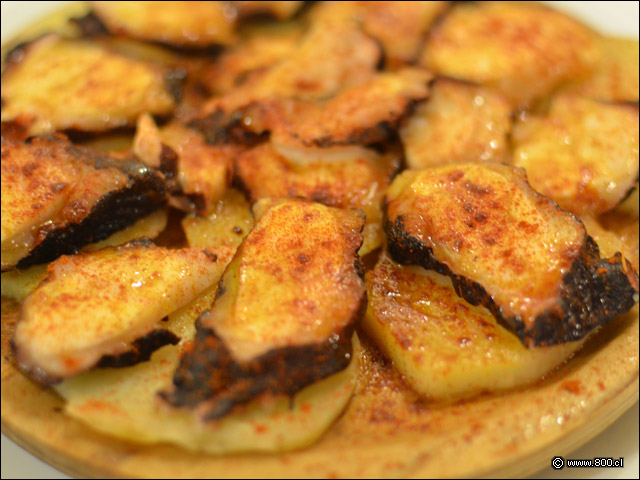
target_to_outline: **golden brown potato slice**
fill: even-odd
[[[401,157],[394,153],[379,154],[371,150],[359,147],[308,149],[291,149],[281,150],[282,155],[268,142],[243,152],[236,160],[235,169],[236,181],[247,193],[252,202],[266,197],[282,198],[301,198],[340,208],[361,208],[366,213],[365,242],[360,254],[364,255],[381,245],[383,239],[381,201],[385,190],[399,167]]]
[[[262,94],[297,98],[305,100],[315,100],[336,94],[343,89],[362,83],[370,77],[379,62],[381,53],[378,45],[361,31],[355,22],[347,21],[328,21],[314,24],[302,40],[299,46],[291,55],[268,71],[258,82],[257,93]]]
[[[303,448],[317,441],[334,422],[344,409],[354,390],[358,373],[358,347],[355,343],[353,360],[347,368],[307,387],[292,397],[284,396],[257,400],[223,418],[205,423],[190,412],[167,408],[157,401],[157,391],[169,387],[174,369],[179,364],[180,346],[166,346],[154,353],[150,361],[122,369],[100,369],[88,372],[54,387],[66,400],[65,409],[66,413],[97,430],[132,442],[145,444],[172,443],[193,451],[201,451],[213,454],[229,454],[241,452],[279,452]]]
[[[415,60],[424,41],[424,36],[435,20],[445,11],[450,2],[445,1],[360,1],[356,4],[363,9],[363,28],[366,32],[381,42],[385,55],[385,59],[391,66]]]
[[[59,137],[46,137],[24,142],[7,140],[2,142],[2,270],[16,266],[24,268],[33,264],[48,262],[62,254],[74,253],[87,244],[103,240],[163,206],[166,201],[164,181],[161,176],[133,158],[119,159],[106,154],[78,147]]]
[[[110,246],[118,246],[139,238],[154,238],[164,230],[167,224],[167,210],[158,210],[121,231],[115,233],[106,239],[99,242],[84,246],[81,251],[95,251]],[[32,291],[33,291],[46,276],[46,265],[35,265],[24,270],[10,270],[2,273],[2,295],[12,298],[20,302]]]
[[[191,215],[185,216],[181,223],[189,245],[191,247],[205,248],[211,246],[223,245],[237,248],[255,224],[249,203],[239,191],[230,188],[223,198],[218,201],[212,213],[205,217]]]
[[[508,138],[511,128],[511,109],[507,101],[500,95],[482,87],[447,79],[439,79],[433,85],[428,101],[418,107],[400,132],[408,167],[413,169],[417,169],[453,163],[460,163],[480,161],[508,162],[510,156]]]
[[[331,21],[337,18],[350,18],[360,22],[364,31],[381,43],[384,54],[385,66],[394,67],[415,61],[424,42],[426,33],[437,18],[446,10],[450,2],[442,1],[335,1],[333,2],[323,2],[314,6],[310,16],[312,21]]]
[[[569,87],[569,91],[598,100],[613,102],[638,102],[640,86],[639,84],[640,58],[638,39],[633,39],[617,37],[604,37],[599,40],[603,52],[600,61],[594,74],[585,80]]]
[[[234,39],[234,31],[237,14],[234,8],[226,2],[191,1],[187,2],[171,1],[91,1],[91,6],[94,13],[112,33],[128,36],[142,40],[159,42],[180,47],[204,47],[214,44],[230,44]]]
[[[214,144],[233,142],[252,145],[265,138],[269,132],[274,146],[301,147],[326,147],[348,145],[359,145],[366,146],[388,141],[417,104],[427,98],[432,75],[423,69],[407,68],[398,71],[373,74],[369,80],[356,86],[346,88],[336,95],[323,101],[304,101],[293,98],[264,96],[251,102],[251,97],[240,96],[237,102],[227,103],[229,99],[236,98],[238,92],[244,93],[243,87],[216,101],[218,110],[194,119],[188,124],[203,133],[209,143]],[[205,112],[214,105],[212,102],[205,108]]]
[[[290,27],[286,28],[281,27],[275,31],[259,31],[221,54],[210,66],[203,71],[199,80],[212,92],[219,95],[225,94],[234,88],[248,80],[254,75],[264,71],[290,56],[298,46],[302,33],[300,28]]]
[[[458,297],[449,278],[417,266],[402,266],[394,262],[385,250],[375,268],[367,274],[368,306],[363,327],[403,376],[406,382],[418,392],[435,400],[449,400],[476,395],[480,393],[518,387],[538,380],[569,357],[584,341],[580,341],[547,347],[527,348],[510,332],[499,325],[490,312],[482,307],[475,307]]]
[[[354,323],[362,316],[366,298],[357,251],[362,242],[363,216],[361,212],[332,208],[306,201],[265,199],[254,206],[256,225],[241,245],[220,281],[218,296],[210,311],[202,314],[198,320],[196,337],[193,346],[183,356],[174,378],[174,389],[162,395],[172,405],[192,409],[204,419],[217,419],[227,414],[237,405],[242,405],[263,394],[292,395],[307,386],[346,368],[350,362],[352,352],[351,339]]]
[[[174,117],[181,118],[193,114],[209,98],[210,94],[203,79],[203,74],[217,64],[217,56],[211,54],[181,53],[177,50],[160,44],[147,42],[128,37],[110,36],[111,35],[89,33],[85,36],[108,51],[124,56],[131,60],[154,65],[165,73],[164,78],[165,87],[177,104],[175,109],[171,112]],[[87,17],[97,21],[94,15],[90,13]]]
[[[273,349],[321,342],[351,325],[363,301],[364,290],[358,264],[357,249],[362,241],[361,232],[364,225],[364,215],[356,210],[343,210],[305,201],[263,199],[254,206],[256,224],[225,272],[221,281],[222,290],[209,316],[201,319],[202,325],[215,329],[238,361],[250,361]]]
[[[347,88],[361,84],[371,78],[381,56],[380,48],[375,41],[363,33],[355,21],[342,19],[331,21],[316,22],[303,37],[299,44],[286,58],[248,80],[239,87],[221,97],[214,97],[203,105],[201,110],[196,116],[196,123],[204,122],[219,127],[229,124],[231,113],[242,107],[271,98],[292,98],[312,101],[330,97]],[[214,143],[212,137],[208,136],[209,143]]]
[[[203,215],[211,213],[231,182],[231,160],[240,152],[240,148],[232,145],[209,145],[199,132],[174,122],[159,130],[149,115],[142,115],[139,120],[133,147],[135,154],[151,167],[162,170],[171,183],[170,192],[175,199],[174,206],[192,211],[196,211]]]
[[[638,109],[630,106],[606,104],[569,95],[555,97],[548,113],[528,116],[516,123],[513,130],[514,164],[525,168],[529,181],[533,188],[557,201],[562,207],[580,215],[585,214],[596,215],[614,208],[637,182],[639,158],[639,130]]]
[[[144,112],[161,115],[170,114],[174,107],[174,100],[166,86],[166,70],[152,64],[127,58],[96,43],[80,40],[66,40],[54,35],[48,35],[24,47],[20,62],[10,63],[2,77],[2,121],[17,121],[25,125],[30,135],[69,129],[88,131],[102,131],[133,124],[139,115]]]
[[[325,102],[303,102],[290,99],[281,99],[266,101],[251,105],[237,113],[243,115],[237,126],[259,134],[270,131],[272,144],[281,145],[308,146],[323,147],[352,144],[365,146],[386,141],[411,111],[415,104],[426,99],[429,93],[429,84],[433,76],[423,69],[407,68],[394,72],[379,73],[363,84],[346,89]]]
[[[423,43],[425,34],[439,15],[445,11],[449,3],[445,1],[362,1],[356,2],[363,10],[363,29],[369,34],[381,42],[385,55],[385,62],[390,65],[406,63],[415,60]]]
[[[577,217],[559,208],[556,203],[534,191],[527,182],[524,170],[504,165],[486,163],[453,165],[416,171],[405,171],[396,178],[387,192],[385,228],[393,258],[403,264],[416,264],[451,277],[457,293],[470,303],[487,307],[501,323],[511,330],[529,347],[567,342],[582,338],[590,331],[633,307],[638,299],[638,276],[629,262],[618,255],[601,261],[597,247]]]
[[[420,63],[436,73],[493,87],[503,93],[516,106],[527,106],[531,101],[545,96],[562,83],[588,74],[599,59],[600,52],[596,34],[569,17],[545,7],[533,3],[521,4],[514,2],[471,2],[457,5],[431,33],[426,43]]]
[[[377,43],[362,32],[355,21],[347,19],[332,21],[315,22],[296,47],[282,60],[267,68],[255,71],[239,86],[221,96],[214,96],[186,120],[190,126],[202,132],[210,144],[227,143],[231,140],[243,143],[255,143],[256,137],[266,129],[265,116],[273,101],[277,104],[281,101],[288,105],[285,99],[299,100],[308,102],[327,99],[344,90],[363,84],[372,78],[381,54]],[[241,110],[248,107],[254,114],[258,125],[251,125],[253,119],[243,114]],[[319,113],[317,108],[309,107],[315,114]],[[276,117],[281,118],[285,114],[281,114]]]
[[[354,334],[353,359],[347,368],[304,389],[292,397],[276,397],[256,399],[244,408],[217,421],[209,422],[205,425],[191,413],[167,408],[157,401],[157,392],[169,387],[183,349],[194,339],[196,318],[212,304],[217,291],[216,283],[188,305],[169,315],[164,327],[181,338],[181,344],[165,346],[153,354],[149,361],[125,369],[99,368],[60,383],[54,387],[66,400],[65,409],[66,413],[98,430],[133,442],[150,444],[170,442],[191,450],[219,454],[249,451],[281,451],[304,447],[316,441],[329,427],[344,408],[354,390],[359,366],[359,344]]]
[[[96,365],[103,356],[123,353],[131,342],[150,333],[166,315],[189,303],[218,278],[226,263],[224,255],[230,255],[229,249],[221,249],[219,262],[216,252],[198,249],[170,250],[140,241],[117,247],[109,247],[96,252],[61,257],[48,267],[48,277],[24,301],[13,341],[20,368],[37,381],[49,383],[73,376]]]

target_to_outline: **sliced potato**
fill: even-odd
[[[380,41],[385,53],[385,61],[391,65],[414,61],[419,53],[419,48],[423,45],[425,34],[435,21],[445,10],[450,3],[446,1],[361,1],[356,3],[362,9],[363,29],[369,34]]]
[[[562,83],[590,73],[601,56],[596,34],[572,18],[532,2],[469,2],[457,5],[430,34],[423,52],[421,64],[438,74],[483,84],[501,91],[515,106],[526,106],[534,100],[545,96]]]
[[[168,216],[167,211],[163,209],[155,212],[139,220],[131,226],[113,234],[105,240],[85,246],[82,250],[88,252],[99,250],[106,247],[122,245],[133,240],[145,237],[153,239],[166,229]]]
[[[601,59],[594,74],[584,81],[576,83],[569,87],[569,91],[598,100],[614,102],[638,102],[640,86],[639,78],[640,62],[639,43],[638,39],[614,37],[604,37],[599,40],[603,52]]]
[[[171,388],[160,394],[169,405],[190,409],[205,422],[227,416],[237,408],[265,395],[295,395],[306,387],[347,368],[352,358],[352,331],[364,312],[366,297],[357,250],[362,242],[361,231],[365,221],[362,212],[331,208],[313,202],[285,199],[264,199],[255,204],[256,225],[239,248],[220,280],[218,296],[211,308],[197,319],[195,341],[182,355]]]
[[[416,169],[447,164],[479,161],[508,162],[509,156],[508,135],[511,129],[511,108],[506,100],[500,95],[485,88],[453,80],[441,79],[434,83],[429,99],[423,104],[419,106],[400,132],[409,168]]]
[[[297,48],[288,58],[271,68],[259,82],[259,91],[275,95],[311,100],[316,100],[335,94],[345,88],[359,84],[368,79],[373,72],[380,59],[380,49],[374,40],[363,34],[356,23],[352,21],[330,21],[314,23]]]
[[[69,257],[63,256],[48,267],[48,277],[25,299],[13,339],[19,366],[35,379],[47,383],[75,375],[95,365],[103,355],[115,355],[125,350],[130,342],[149,333],[163,317],[191,301],[218,279],[226,263],[227,248],[220,251],[220,262],[217,253],[199,249],[170,250],[147,243],[135,242],[119,247],[113,247]]]
[[[2,295],[13,299],[21,303],[26,296],[34,290],[47,276],[47,265],[36,265],[24,270],[13,270],[1,273],[1,289]]]
[[[25,268],[34,264],[49,262],[61,255],[74,253],[88,244],[101,241],[162,207],[166,203],[164,179],[156,172],[133,158],[114,156],[76,146],[58,135],[31,139],[26,142],[2,139],[2,243],[2,269]]]
[[[138,221],[133,225],[121,231],[115,233],[105,240],[85,246],[82,251],[93,251],[110,246],[114,246],[121,245],[136,239],[144,237],[153,238],[166,228],[167,220],[167,214],[166,210],[160,210]],[[2,295],[12,298],[20,302],[46,278],[47,265],[37,265],[23,270],[11,270],[2,274]],[[215,244],[205,245],[208,246],[215,246]]]
[[[2,77],[2,121],[18,121],[26,126],[30,135],[52,132],[56,130],[73,129],[87,131],[102,131],[133,124],[138,116],[144,112],[163,115],[171,113],[174,107],[174,100],[165,84],[165,71],[156,65],[127,58],[97,44],[82,40],[66,40],[54,35],[48,35],[26,46],[21,61],[10,64]]]
[[[190,247],[204,248],[212,246],[223,245],[234,247],[238,247],[254,225],[254,218],[251,212],[250,205],[241,193],[236,190],[229,189],[223,198],[217,202],[215,209],[209,216],[203,217],[192,215],[186,216],[182,221],[182,226]]]
[[[638,302],[638,276],[628,261],[619,254],[609,258],[601,258],[598,248],[576,216],[562,209],[550,199],[536,192],[528,183],[524,169],[494,163],[472,163],[443,166],[414,171],[408,170],[396,177],[387,192],[385,225],[390,253],[399,263],[419,265],[450,277],[457,293],[472,304],[485,306],[506,327],[518,336],[530,348],[579,340],[597,327],[630,310]]]
[[[330,427],[346,406],[354,390],[358,373],[359,343],[354,335],[353,359],[346,369],[308,387],[291,398],[287,396],[259,398],[238,411],[218,420],[204,423],[190,411],[174,409],[159,403],[156,393],[170,386],[173,372],[179,362],[180,346],[166,346],[154,353],[150,361],[124,369],[102,369],[86,373],[57,385],[56,389],[66,400],[65,412],[95,429],[133,442],[150,444],[170,442],[191,450],[217,454],[228,454],[242,452],[281,452],[305,447],[313,443]]]
[[[241,147],[230,145],[209,145],[200,133],[175,122],[158,129],[151,117],[145,114],[139,118],[133,146],[134,153],[148,165],[163,170],[170,181],[178,183],[171,190],[175,206],[197,212],[203,215],[212,213],[216,204],[223,196],[231,180],[231,160],[241,151]]]
[[[357,251],[362,241],[361,233],[364,223],[362,212],[328,207],[308,201],[263,199],[253,206],[256,216],[256,225],[247,237],[226,270],[221,280],[224,289],[218,297],[209,315],[201,319],[202,327],[211,328],[231,352],[234,359],[240,362],[247,362],[279,349],[319,344],[349,328],[357,318],[364,293],[363,282],[359,275]]]
[[[222,53],[218,59],[203,71],[200,79],[209,90],[217,94],[224,94],[248,80],[252,75],[269,68],[288,57],[296,48],[302,34],[299,28],[287,28],[250,35],[247,39]]]
[[[514,146],[513,163],[526,169],[528,179],[534,189],[555,200],[564,208],[578,214],[598,215],[614,208],[636,184],[639,170],[639,130],[638,109],[630,106],[606,104],[575,96],[564,95],[554,98],[548,114],[526,116],[515,125],[513,131],[513,142]]]
[[[222,97],[214,97],[203,105],[197,117],[200,121],[209,118],[212,123],[219,123],[221,114],[228,116],[242,107],[271,98],[291,98],[308,101],[327,99],[345,89],[362,84],[372,77],[381,55],[380,49],[374,40],[363,33],[355,21],[342,19],[315,22],[302,38],[298,46],[284,58],[265,71],[259,72],[241,85]]]
[[[538,380],[565,360],[583,344],[584,340],[548,347],[526,348],[515,335],[500,326],[490,312],[482,307],[475,307],[458,297],[448,277],[413,266],[404,267],[394,262],[387,252],[383,252],[375,268],[366,275],[369,302],[363,328],[375,340],[377,345],[403,375],[407,383],[418,392],[435,400],[450,400],[527,385]]]
[[[400,156],[394,152],[380,154],[372,150],[360,147],[318,148],[281,147],[277,150],[269,143],[264,143],[241,154],[236,160],[236,178],[253,202],[266,197],[283,198],[302,198],[333,206],[344,208],[362,208],[366,215],[365,241],[359,254],[363,255],[381,245],[383,239],[381,202],[383,194],[400,165]]]
[[[364,146],[385,142],[407,116],[415,104],[426,99],[429,93],[429,84],[433,77],[429,72],[416,68],[407,68],[394,72],[378,73],[366,82],[350,88],[345,89],[325,102],[304,102],[291,99],[273,99],[249,106],[237,114],[243,113],[239,125],[255,133],[271,132],[271,140],[274,145],[282,145],[327,147],[337,145],[360,145]]]
[[[75,157],[66,155],[58,147],[58,142],[54,142],[50,151],[40,161],[37,156],[43,156],[44,148],[20,142],[6,142],[2,141],[1,184],[2,188],[1,205],[1,226],[2,266],[3,270],[13,267],[36,245],[38,240],[37,229],[55,219],[69,201],[71,185],[81,182],[84,176],[91,177],[92,169],[81,162],[76,165]],[[98,197],[126,180],[124,173],[113,169],[110,178],[103,174],[99,175],[104,192],[98,192]]]
[[[214,44],[230,44],[234,39],[236,12],[224,2],[191,1],[187,2],[170,1],[91,1],[92,10],[111,32],[128,36],[143,40],[160,42],[181,47],[204,47]]]
[[[336,19],[350,19],[359,22],[363,31],[378,41],[384,53],[385,67],[392,68],[414,62],[425,39],[425,34],[435,21],[445,10],[451,2],[441,1],[335,1],[331,2],[318,2],[313,8],[310,13],[311,20],[317,22],[336,21]]]

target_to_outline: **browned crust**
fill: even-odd
[[[270,108],[261,104],[255,103],[229,113],[219,109],[202,118],[192,120],[188,125],[204,135],[208,143],[215,145],[229,143],[238,143],[249,146],[253,146],[267,139],[272,129],[266,124],[264,130],[258,132],[246,128],[243,118],[252,116],[257,108],[259,116],[262,108]],[[352,145],[370,146],[396,139],[396,132],[403,122],[413,114],[417,105],[421,103],[424,99],[408,99],[403,108],[402,113],[380,121],[368,126],[346,131],[339,134],[333,133],[317,137],[303,138],[292,131],[291,136],[307,147],[318,147],[323,148]]]
[[[232,186],[243,192],[246,198],[253,202],[265,197],[294,198],[307,200],[333,207],[344,208],[365,208],[370,221],[372,214],[363,193],[363,188],[368,186],[367,182],[379,184],[381,191],[388,186],[399,168],[399,161],[392,157],[396,155],[396,148],[378,149],[382,156],[379,161],[370,163],[366,172],[355,170],[357,159],[342,167],[337,166],[333,170],[331,164],[312,163],[303,168],[297,167],[273,151],[267,143],[242,152],[237,156],[233,164]],[[380,213],[381,193],[375,202],[375,209]]]
[[[143,336],[133,341],[129,349],[122,353],[110,355],[104,355],[95,366],[99,368],[109,367],[113,368],[118,368],[131,366],[149,360],[153,352],[166,345],[175,345],[179,343],[180,338],[170,331],[165,329],[156,329]]]
[[[212,420],[225,416],[237,406],[244,404],[265,393],[275,395],[281,394],[292,396],[307,386],[346,368],[351,361],[352,349],[351,339],[355,324],[364,314],[367,302],[365,293],[362,301],[352,320],[343,330],[324,341],[316,344],[290,346],[274,349],[248,362],[237,362],[221,338],[212,329],[202,326],[201,317],[209,313],[205,311],[196,322],[196,336],[193,344],[183,356],[174,376],[172,391],[159,392],[160,397],[174,406],[202,410],[204,420]]]
[[[202,133],[210,144],[216,144],[232,142],[251,145],[263,140],[270,134],[305,147],[327,147],[351,145],[368,146],[385,142],[396,137],[396,131],[415,110],[416,106],[427,98],[433,78],[429,72],[407,69],[395,74],[383,74],[357,87],[348,88],[322,103],[285,98],[277,98],[248,101],[244,104],[235,108],[219,107],[211,112],[192,119],[188,125]],[[399,89],[389,86],[390,92],[379,91],[391,77],[403,87]],[[353,116],[358,106],[364,102],[368,108],[366,117]]]
[[[88,38],[110,34],[107,28],[94,12],[90,12],[85,15],[80,17],[71,18],[70,22],[77,26],[82,37]]]
[[[106,239],[113,233],[131,225],[141,218],[164,206],[167,200],[165,193],[166,187],[163,177],[131,156],[125,159],[117,159],[101,153],[76,146],[56,137],[45,137],[48,142],[63,142],[63,147],[67,153],[91,165],[96,169],[109,168],[117,168],[127,175],[130,183],[119,190],[110,192],[99,199],[81,221],[68,223],[61,227],[42,232],[42,240],[33,248],[29,254],[18,262],[17,268],[26,268],[33,265],[49,262],[62,255],[76,253],[85,245]]]
[[[97,433],[89,426],[63,414],[64,402],[53,390],[39,387],[17,371],[10,351],[6,349],[20,305],[2,297],[2,432],[45,461],[75,476],[89,478],[155,477],[196,478],[231,476],[235,478],[295,477],[332,478],[400,478],[487,477],[523,477],[545,466],[554,454],[566,455],[596,435],[636,401],[638,396],[638,310],[619,318],[592,338],[573,360],[543,381],[527,388],[479,398],[472,401],[432,407],[404,385],[400,376],[363,335],[359,333],[363,346],[358,387],[345,412],[315,444],[301,450],[285,453],[220,455],[196,454],[174,445],[137,446],[130,442]],[[540,419],[550,414],[565,421],[543,425]],[[569,383],[580,387],[572,392],[563,387]],[[535,427],[532,433],[524,431],[531,425]],[[462,456],[469,461],[455,461]]]
[[[48,263],[65,254],[75,254],[85,245],[106,239],[112,234],[133,224],[139,219],[161,208],[165,202],[163,191],[157,188],[156,179],[148,178],[136,181],[130,186],[124,189],[110,193],[104,196],[95,204],[86,218],[82,222],[69,224],[62,228],[56,229],[46,234],[45,238],[25,257],[18,262],[17,268],[26,268],[37,264]]]
[[[309,147],[317,147],[326,148],[334,146],[359,145],[366,146],[370,146],[391,141],[397,139],[397,131],[407,118],[413,115],[417,105],[423,102],[423,100],[410,99],[406,103],[402,113],[392,118],[380,121],[371,126],[360,128],[347,132],[342,136],[329,135],[308,139],[301,139],[302,144]]]
[[[303,146],[325,148],[337,146],[357,145],[368,146],[383,143],[396,138],[396,133],[398,129],[406,119],[413,115],[417,105],[425,101],[425,97],[414,98],[407,96],[400,99],[401,107],[398,112],[388,112],[386,117],[370,125],[360,126],[343,130],[339,129],[331,131],[325,134],[307,136],[296,131],[295,126],[287,133]],[[275,106],[263,103],[250,105],[234,113],[241,118],[265,115],[267,119],[266,130],[259,133],[263,135],[279,127],[287,122],[286,116],[279,112],[280,107],[277,103]],[[244,126],[244,122],[240,121],[238,127]],[[272,121],[274,125],[269,125]]]
[[[168,92],[177,104],[183,99],[187,73],[184,68],[179,66],[166,67],[163,75],[165,87]],[[80,31],[80,38],[90,39],[94,37],[106,36],[110,33],[94,13],[89,13],[83,17],[77,18],[72,18],[70,21],[74,23]],[[3,60],[6,67],[2,73],[3,78],[8,71],[12,70],[24,60],[33,46],[47,34],[45,34],[28,41],[22,42],[14,46],[5,53]],[[11,121],[2,121],[3,137],[5,128],[10,132],[9,127],[13,132],[28,131],[30,120],[26,120],[19,117]],[[102,133],[82,130],[66,129],[65,132],[69,134],[80,133]],[[26,135],[21,135],[14,138],[26,139]],[[159,115],[162,119],[166,119],[169,115]],[[2,107],[5,101],[3,97]],[[13,124],[6,127],[5,124]]]
[[[393,223],[386,218],[384,224],[388,240],[388,248],[394,260],[402,264],[416,264],[450,277],[457,294],[473,305],[481,305],[487,308],[501,324],[515,333],[527,347],[552,345],[581,339],[598,326],[604,325],[619,314],[627,312],[635,305],[638,292],[638,275],[628,261],[619,253],[608,259],[600,259],[599,249],[592,238],[588,236],[570,270],[562,277],[557,303],[536,316],[530,327],[526,326],[521,316],[506,314],[501,305],[497,304],[481,285],[453,272],[447,265],[436,258],[431,248],[406,232],[403,218],[400,214]]]
[[[222,109],[216,109],[215,111],[202,117],[190,121],[187,126],[196,130],[201,133],[209,144],[216,145],[231,143],[238,143],[249,146],[255,145],[268,138],[268,132],[256,133],[248,130],[242,127],[242,119],[244,115],[243,111],[237,111],[229,113]]]
[[[193,342],[186,346],[173,378],[173,387],[168,391],[159,392],[159,396],[173,406],[194,409],[207,421],[223,417],[237,406],[242,405],[263,394],[277,395],[282,394],[291,396],[308,386],[346,368],[350,362],[352,354],[352,335],[357,324],[364,315],[367,307],[367,290],[363,287],[358,294],[356,308],[345,318],[340,320],[340,325],[324,339],[315,343],[298,344],[276,347],[247,361],[236,360],[223,338],[217,335],[214,329],[206,327],[211,310],[204,311],[196,321],[196,334]],[[357,252],[362,242],[358,242],[353,253],[353,262],[346,265],[348,270],[353,269],[350,273],[364,280],[364,270]],[[215,302],[227,292],[224,274],[218,285]],[[364,222],[359,228],[364,228]]]
[[[166,345],[176,345],[181,340],[169,330],[161,329],[156,329],[133,341],[124,352],[116,354],[102,356],[98,362],[92,368],[119,368],[131,366],[141,362],[148,361],[153,353],[160,348]],[[41,368],[36,366],[32,366],[27,363],[20,360],[21,355],[12,338],[10,344],[12,353],[16,361],[16,365],[19,370],[32,380],[37,383],[44,386],[50,386],[62,382],[64,378],[52,375]]]
[[[9,121],[3,121],[0,123],[1,127],[1,135],[2,141],[9,140],[26,140],[28,137],[28,126],[23,122],[15,120]],[[2,105],[4,105],[4,99],[2,99]]]
[[[78,28],[82,37],[89,38],[102,36],[123,37],[161,46],[187,55],[189,54],[215,56],[220,53],[224,43],[213,41],[208,44],[193,44],[174,41],[147,38],[138,35],[121,26],[113,25],[109,26],[101,17],[92,5],[92,9],[85,15],[81,17],[72,18],[71,20]]]

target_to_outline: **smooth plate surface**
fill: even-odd
[[[7,343],[15,316],[5,303],[2,317],[2,431],[37,455],[68,473],[81,476],[211,476],[228,477],[265,476],[289,477],[384,476],[524,476],[544,467],[552,456],[559,454],[569,458],[585,458],[568,453],[601,431],[638,399],[638,309],[617,319],[566,366],[535,387],[448,406],[428,407],[405,388],[390,367],[367,355],[360,385],[346,413],[318,444],[307,450],[283,455],[243,455],[227,457],[196,456],[173,446],[145,447],[118,441],[94,432],[59,413],[62,401],[50,392],[43,391],[16,372],[6,359]],[[590,4],[586,17],[611,31],[637,36],[637,4],[615,5],[609,2],[598,7]],[[7,18],[18,19],[8,11],[8,2],[2,2],[3,37],[25,24],[13,21],[5,28]],[[637,453],[635,469],[591,471],[637,479]],[[33,2],[27,7],[13,7],[13,11],[34,19],[40,14]],[[637,407],[630,417],[636,426],[628,435],[637,440]],[[618,456],[623,453],[593,451],[592,455]],[[570,477],[579,472],[565,469],[563,477]],[[6,459],[3,446],[3,478]]]

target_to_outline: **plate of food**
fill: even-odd
[[[76,477],[405,477],[526,476],[549,464],[553,456],[567,455],[605,429],[638,400],[638,59],[637,14],[634,32],[598,30],[571,15],[542,4],[510,2],[70,2],[2,39],[2,432],[54,467]]]

